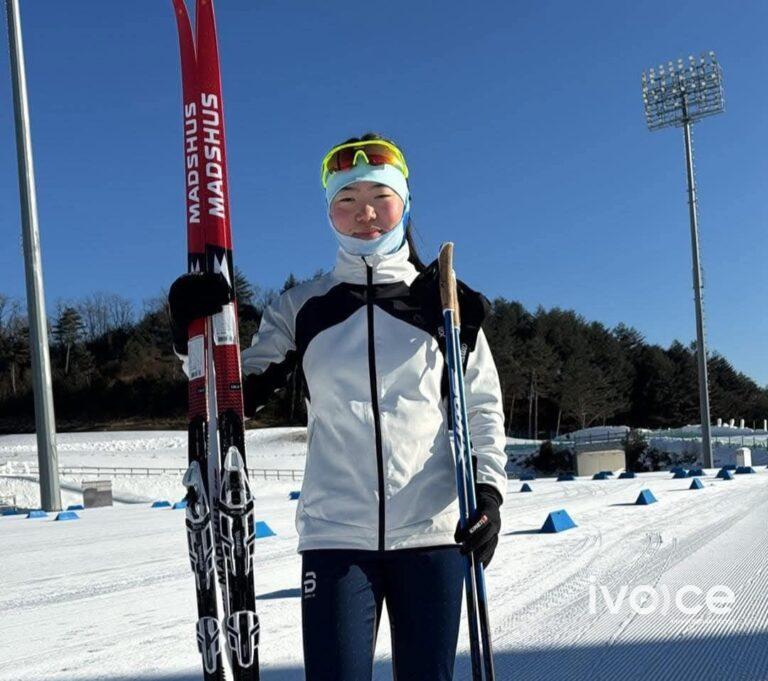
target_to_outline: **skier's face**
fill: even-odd
[[[368,240],[377,238],[395,227],[402,218],[404,207],[403,201],[390,187],[370,181],[358,181],[340,190],[333,199],[330,208],[330,217],[337,231],[345,235]]]

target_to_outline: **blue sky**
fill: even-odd
[[[708,344],[764,386],[768,384],[766,292],[768,142],[768,43],[764,35],[768,11],[761,2],[393,2],[389,3],[219,0],[216,8],[222,57],[236,264],[258,285],[279,288],[290,270],[303,277],[332,264],[336,245],[326,222],[318,172],[320,158],[331,144],[372,128],[394,138],[404,147],[412,173],[413,213],[423,257],[431,261],[444,239],[456,242],[457,274],[484,294],[520,300],[529,308],[560,306],[612,326],[622,321],[639,329],[651,343],[690,342],[695,335],[682,131],[647,132],[642,112],[639,73],[649,66],[713,48],[725,69],[726,114],[700,123],[694,131],[699,188]],[[174,16],[169,1],[59,3],[22,1],[47,305],[100,290],[119,293],[137,302],[159,294],[186,267],[179,62]],[[24,298],[14,137],[7,50],[0,50],[0,225],[5,247],[0,250],[0,292]]]

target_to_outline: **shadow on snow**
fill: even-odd
[[[512,681],[518,679],[528,681],[666,681],[724,681],[731,678],[746,681],[765,681],[768,677],[768,631],[745,634],[598,645],[536,649],[496,651],[494,655],[497,681]],[[196,671],[159,673],[142,676],[119,677],[97,676],[101,681],[200,681],[202,675]],[[261,681],[305,681],[302,667],[262,668]],[[459,655],[456,662],[454,681],[464,681],[471,678],[469,658],[465,655]],[[384,681],[392,678],[390,661],[376,663],[372,681]]]

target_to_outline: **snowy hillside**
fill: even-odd
[[[690,491],[691,479],[673,480],[668,473],[641,474],[636,479],[562,482],[546,479],[531,481],[533,493],[519,493],[520,482],[510,480],[498,551],[487,572],[498,680],[538,681],[585,680],[766,681],[768,673],[768,471],[759,466],[755,475],[737,475],[733,481],[717,480],[709,470],[702,490]],[[65,522],[16,516],[0,518],[2,581],[0,589],[0,681],[199,681],[199,662],[194,639],[195,605],[193,579],[187,560],[183,510],[151,509],[144,499],[178,499],[183,493],[177,475],[114,477],[114,490],[122,502],[111,508],[84,510],[79,521]],[[257,541],[256,568],[257,607],[262,625],[261,654],[265,681],[301,681],[300,556],[296,553],[295,502],[287,498],[300,482],[259,480],[254,483],[258,519],[266,521],[278,535]],[[60,434],[60,465],[183,467],[186,456],[183,432]],[[302,429],[272,429],[247,433],[251,468],[303,468],[305,443]],[[34,438],[30,436],[0,437],[0,466],[36,462]],[[31,503],[37,494],[32,475],[0,476],[0,496],[14,495]],[[378,638],[376,680],[392,679],[386,613]],[[578,527],[559,534],[538,533],[549,511],[566,509]],[[729,588],[735,597],[729,612],[719,614],[702,606],[713,587]],[[455,679],[470,679],[466,627],[462,625]],[[641,507],[633,504],[641,489],[652,489],[659,503]],[[65,503],[80,502],[78,475],[67,481],[74,489],[64,494]],[[673,602],[683,592],[685,612]]]

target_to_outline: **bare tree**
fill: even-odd
[[[5,322],[7,311],[10,308],[11,300],[7,295],[0,293],[0,331],[1,333],[5,325]]]
[[[144,316],[162,311],[164,312],[167,308],[167,303],[168,289],[162,289],[157,295],[143,299],[142,304],[142,315]]]
[[[126,328],[134,322],[134,311],[132,302],[124,297],[117,294],[100,291],[91,294],[83,299],[75,306],[83,321],[86,340],[91,341],[117,328]]]
[[[77,309],[81,316],[84,324],[85,334],[87,340],[91,341],[106,333],[109,328],[109,306],[107,300],[108,296],[102,292],[97,292],[89,295],[80,302]]]
[[[255,306],[261,313],[279,297],[279,293],[273,288],[269,288],[261,290],[256,298]]]
[[[134,323],[134,312],[133,303],[126,298],[117,294],[111,294],[107,297],[108,317],[108,325],[110,330],[115,329],[126,328]]]
[[[2,304],[0,312],[0,367],[8,373],[11,394],[16,395],[18,391],[23,367],[28,365],[30,357],[29,340],[29,330],[27,317],[23,314],[20,301],[3,296]]]

